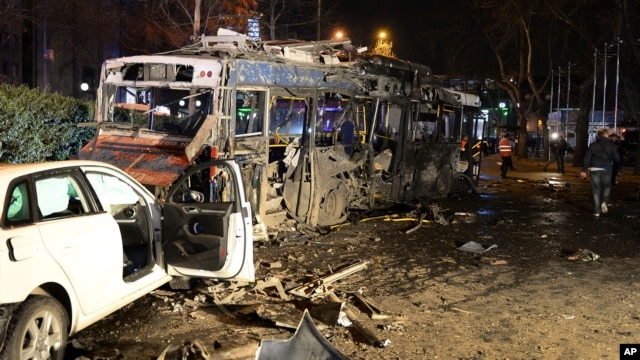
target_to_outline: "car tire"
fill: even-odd
[[[192,287],[192,279],[189,277],[175,277],[169,282],[169,286],[171,290],[190,290]]]
[[[9,325],[4,349],[0,355],[0,359],[22,360],[27,359],[40,359],[63,360],[68,337],[68,330],[69,318],[63,306],[53,298],[46,296],[32,296],[23,302],[16,310]]]

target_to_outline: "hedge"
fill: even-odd
[[[76,155],[81,147],[93,138],[95,134],[95,127],[78,127],[78,123],[91,121],[93,117],[93,103],[53,93],[49,93],[39,89],[31,89],[25,86],[14,86],[0,83],[0,163],[21,163],[40,162],[70,159]]]

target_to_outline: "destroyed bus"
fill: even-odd
[[[445,197],[462,181],[472,188],[478,177],[478,158],[460,159],[460,134],[473,131],[479,106],[479,96],[444,89],[433,80],[430,67],[379,56],[359,56],[348,41],[287,42],[250,42],[243,34],[220,33],[216,36],[202,36],[198,44],[168,53],[110,59],[103,64],[96,102],[97,136],[80,151],[81,158],[103,161],[119,167],[147,186],[160,198],[183,171],[195,163],[213,158],[234,158],[241,164],[247,197],[252,201],[255,221],[268,225],[278,223],[288,216],[310,229],[321,229],[345,222],[350,211],[371,209],[394,203]],[[193,182],[200,200],[215,198],[224,184],[224,175],[212,169]]]

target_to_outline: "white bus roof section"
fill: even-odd
[[[175,66],[180,65],[185,65],[193,67],[194,74],[191,84],[195,86],[218,86],[220,83],[220,76],[224,60],[208,56],[207,57],[194,55],[193,56],[181,55],[139,55],[128,57],[110,59],[105,62],[105,66],[106,74],[104,83],[116,83],[120,84],[124,82],[123,75],[120,70],[128,64],[133,64],[137,63],[144,64],[162,64]],[[156,81],[145,81],[144,83],[151,85],[158,84],[164,84],[167,80],[158,80]]]
[[[450,103],[463,106],[480,107],[481,105],[480,97],[477,95],[463,92],[450,89],[443,88],[440,90],[444,93],[448,94],[447,99],[442,99]],[[452,99],[456,101],[452,103]]]

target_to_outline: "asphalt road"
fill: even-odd
[[[377,337],[391,342],[384,348],[373,345],[356,330],[332,324],[322,327],[322,333],[336,349],[352,359],[575,359],[617,358],[619,344],[636,342],[640,337],[640,312],[635,307],[640,300],[640,282],[636,276],[640,261],[640,176],[631,175],[631,169],[625,169],[613,189],[610,213],[593,219],[589,181],[578,178],[579,169],[567,165],[566,174],[542,171],[545,161],[538,159],[514,159],[516,171],[510,171],[506,180],[499,177],[498,156],[482,158],[482,174],[477,194],[466,194],[354,216],[351,222],[335,228],[328,234],[320,236],[299,233],[292,222],[270,230],[271,239],[254,244],[258,280],[277,279],[286,291],[352,263],[367,261],[368,267],[327,286],[358,315],[363,325]],[[74,340],[91,350],[80,351],[89,359],[155,359],[167,346],[197,340],[207,348],[211,359],[252,359],[261,339],[291,339],[294,330],[278,325],[271,316],[285,316],[299,320],[302,310],[326,301],[326,296],[313,300],[293,296],[286,301],[274,288],[255,290],[250,287],[231,304],[219,306],[213,304],[236,290],[206,281],[190,292],[159,290],[78,334]],[[355,305],[354,292],[378,305],[384,316],[372,317]],[[459,249],[466,244],[477,245],[489,250],[480,254]],[[588,261],[572,261],[570,256],[583,249]],[[77,359],[79,353],[70,354],[68,359]],[[422,214],[426,221],[417,222]]]

